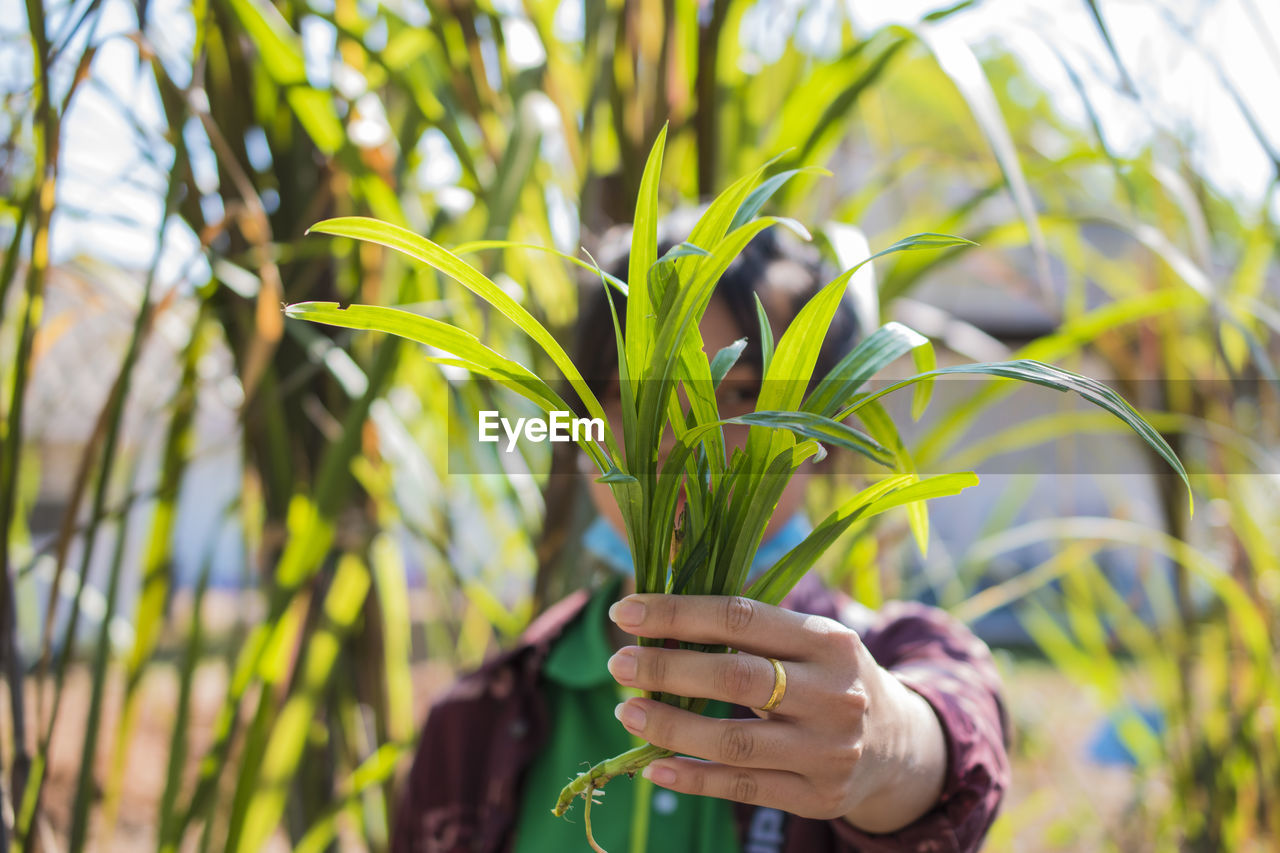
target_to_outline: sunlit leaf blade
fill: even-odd
[[[694,256],[703,257],[708,256],[710,252],[688,241],[683,241],[674,245],[663,254],[659,261],[673,261],[682,257]]]
[[[827,416],[833,416],[841,405],[841,401],[848,399],[879,371],[906,353],[928,345],[928,339],[908,327],[891,321],[863,339],[823,377],[803,404],[803,409]]]
[[[848,296],[857,320],[859,334],[864,336],[881,325],[880,299],[874,265],[861,265],[857,273],[851,277],[848,288]],[[832,221],[825,224],[822,232],[834,253],[839,267],[843,269],[858,265],[861,260],[872,254],[867,238],[860,228],[841,222]]]
[[[767,375],[774,351],[774,340],[770,323],[758,293],[756,293],[755,300],[760,339],[762,373]]]
[[[700,347],[700,337],[697,333],[697,326],[711,298],[713,288],[725,270],[755,235],[776,221],[770,217],[762,217],[730,233],[719,243],[708,257],[692,259],[698,263],[690,272],[691,280],[679,279],[672,293],[674,301],[658,331],[654,349],[645,368],[639,411],[647,416],[641,419],[640,433],[646,447],[655,447],[654,438],[661,426],[659,422],[676,378],[676,367],[683,359],[686,363],[700,360],[706,365],[705,354],[690,352],[695,343]],[[674,275],[679,276],[680,264],[682,259],[676,261]]]
[[[787,446],[772,456],[749,490],[732,496],[732,501],[741,511],[733,516],[727,528],[730,546],[728,561],[718,567],[714,577],[714,589],[734,592],[744,588],[749,572],[775,507],[791,477],[806,461],[822,459],[825,454],[822,446],[812,439]]]
[[[771,604],[778,604],[837,538],[855,522],[911,501],[953,495],[978,483],[978,478],[972,473],[943,474],[914,483],[913,475],[903,474],[889,477],[864,489],[818,524],[808,537],[785,555],[754,582],[743,594],[756,600]]]
[[[747,224],[747,221],[737,222],[737,215],[754,191],[762,175],[777,157],[774,157],[734,181],[714,198],[700,217],[687,239],[699,246],[714,248],[728,234]],[[683,260],[679,266],[680,275],[685,275],[694,262]]]
[[[951,235],[926,232],[907,237],[900,240],[888,247],[875,253],[855,266],[855,270],[876,259],[887,255],[902,252],[931,250],[948,248],[960,246],[975,246],[979,244],[967,239]]]
[[[899,473],[916,474],[917,470],[911,454],[905,445],[896,426],[886,410],[879,402],[872,402],[859,408],[858,418],[862,421],[870,436],[887,448],[892,457],[894,469]],[[929,520],[927,503],[918,502],[907,505],[908,520],[913,537],[922,556],[927,556],[929,541]]]
[[[747,345],[747,338],[741,338],[733,343],[719,350],[714,357],[710,366],[711,379],[713,386],[718,386],[737,362]]]
[[[516,389],[528,389],[530,398],[542,405],[551,404],[562,410],[569,408],[547,384],[522,365],[490,349],[469,332],[435,319],[400,309],[379,306],[361,305],[342,306],[329,302],[294,303],[285,308],[286,315],[292,319],[301,319],[340,327],[393,334],[425,345],[442,349],[459,357],[461,363],[471,363],[496,375],[509,378]]]
[[[649,271],[657,259],[657,202],[658,186],[661,175],[667,128],[665,124],[654,142],[645,165],[634,215],[631,247],[629,255],[628,284],[630,288],[626,321],[626,344],[627,360],[632,366],[646,363],[653,338],[652,297],[647,288]]]
[[[973,52],[953,30],[929,23],[921,23],[913,32],[932,52],[941,70],[950,78],[966,101],[974,118],[982,132],[1004,177],[1014,203],[1027,227],[1042,298],[1047,308],[1056,311],[1057,301],[1050,274],[1047,249],[1037,210],[1025,177],[1017,150],[986,74]]]
[[[829,170],[816,167],[805,167],[783,171],[762,182],[760,186],[754,189],[738,209],[728,227],[729,232],[753,219],[773,195],[794,176],[805,173],[831,175]]]
[[[259,0],[229,0],[230,7],[245,27],[245,31],[253,41],[272,80],[281,87],[286,101],[320,150],[327,154],[334,154],[344,141],[345,133],[333,107],[333,96],[308,85],[301,41],[274,7]]]
[[[1052,334],[1041,337],[1016,352],[1020,358],[1042,361],[1062,359],[1118,328],[1125,328],[1163,314],[1183,310],[1202,304],[1199,296],[1187,289],[1166,289],[1150,293],[1143,293],[1109,303],[1070,320]],[[928,467],[943,457],[946,448],[953,446],[965,429],[974,423],[984,409],[1005,393],[1014,390],[1014,385],[993,385],[956,404],[920,438],[914,449],[914,456]]]
[[[451,251],[458,256],[487,250],[516,248],[521,249],[534,250],[554,255],[587,271],[597,274],[624,296],[628,294],[628,286],[625,282],[595,264],[548,246],[532,243],[504,240],[481,240],[467,242],[453,247]]]
[[[932,379],[926,378],[915,385],[911,413],[913,420],[918,420],[924,413],[930,401],[934,383]],[[937,364],[935,351],[931,343],[927,342],[911,351],[915,369],[919,373],[927,373],[936,368]]]
[[[876,499],[869,506],[865,516],[869,517],[899,506],[909,505],[914,502],[955,495],[964,489],[979,485],[979,477],[971,471],[933,476],[921,479]]]
[[[399,226],[363,217],[346,217],[324,221],[312,226],[309,231],[364,240],[386,246],[433,267],[453,278],[492,305],[539,345],[557,366],[583,401],[592,417],[605,418],[600,404],[559,342],[524,308],[511,296],[465,261],[431,241]],[[606,439],[613,453],[618,453],[611,434],[606,430]]]
[[[1119,418],[1145,441],[1179,476],[1187,487],[1189,503],[1194,507],[1194,497],[1185,468],[1163,437],[1117,393],[1098,381],[1037,361],[1024,359],[1004,362],[957,365],[941,368],[898,382],[847,405],[837,417],[838,421],[856,412],[863,405],[901,388],[938,376],[956,374],[987,375],[1033,383],[1060,391],[1072,391]]]
[[[930,232],[922,232],[902,239],[872,256],[872,258],[895,252],[926,250],[931,250],[956,246],[975,246],[979,244],[969,239],[952,235]]]
[[[857,452],[882,465],[891,465],[892,457],[888,450],[868,435],[839,421],[806,412],[764,410],[726,419],[725,423],[734,423],[788,430],[798,435],[829,443]]]
[[[333,673],[342,638],[350,631],[360,612],[371,584],[370,574],[364,563],[350,553],[341,558],[323,604],[323,624],[311,633],[307,643],[299,684],[275,717],[262,757],[262,784],[254,791],[246,811],[238,849],[245,852],[261,850],[284,812],[286,793],[299,765],[313,721],[316,707]]]

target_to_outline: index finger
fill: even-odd
[[[632,594],[613,604],[608,614],[620,628],[638,636],[678,640],[711,645],[722,645],[761,656],[794,661],[817,660],[824,656],[822,652],[849,641],[857,642],[856,633],[841,624],[825,617],[802,614],[739,596],[715,596],[652,594]]]

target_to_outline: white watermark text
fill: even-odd
[[[512,451],[521,435],[530,442],[561,442],[590,440],[604,442],[604,421],[598,418],[575,418],[570,411],[551,411],[548,418],[534,417],[510,419],[500,416],[499,412],[491,410],[481,410],[478,419],[478,440],[482,442],[498,443],[505,434],[507,441],[505,451]]]

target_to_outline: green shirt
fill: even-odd
[[[564,819],[550,813],[561,789],[578,772],[641,743],[616,722],[613,712],[616,704],[634,693],[618,686],[606,668],[612,652],[606,631],[606,610],[617,597],[620,578],[597,590],[583,611],[567,626],[550,651],[544,668],[542,685],[551,726],[548,742],[527,770],[516,831],[515,853],[557,853],[587,849],[582,820],[583,801],[577,801]],[[632,853],[632,818],[638,795],[650,798],[647,851],[709,851],[735,853],[740,850],[731,802],[725,800],[677,793],[655,786],[641,778],[621,776],[610,781],[591,812],[594,839],[610,853]],[[729,716],[729,705],[713,701],[706,713],[720,717]]]

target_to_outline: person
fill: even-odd
[[[608,487],[583,477],[597,514],[577,541],[590,558],[569,561],[601,570],[537,617],[516,645],[457,682],[431,709],[399,802],[392,835],[393,851],[526,853],[587,849],[578,805],[565,820],[550,811],[561,788],[579,770],[645,741],[677,752],[644,770],[645,782],[619,777],[609,783],[593,814],[594,837],[610,853],[631,850],[634,828],[644,825],[649,850],[784,853],[977,850],[990,827],[1009,782],[1008,727],[995,666],[986,645],[943,611],[913,602],[890,602],[874,613],[808,574],[778,607],[737,597],[635,595],[620,515]],[[820,261],[767,229],[754,239],[719,281],[700,328],[709,355],[740,337],[757,338],[756,296],[779,331],[825,281]],[[612,423],[618,423],[616,351],[608,305],[598,283],[580,318],[577,357]],[[752,571],[761,572],[811,530],[802,510],[808,477],[792,478],[764,534]],[[751,342],[718,392],[722,414],[750,410],[761,373],[761,348]],[[847,302],[839,309],[819,357],[816,375],[821,376],[854,344],[858,325]],[[713,700],[705,717],[644,697],[639,691],[663,691]],[[718,654],[635,644],[633,635],[730,646],[738,654]],[[746,437],[726,427],[726,445],[740,444]],[[625,257],[607,266],[625,278]]]

